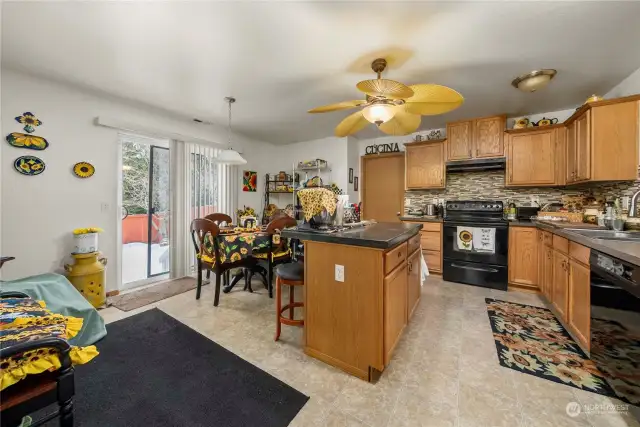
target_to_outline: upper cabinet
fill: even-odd
[[[609,181],[636,180],[638,173],[639,111],[638,102],[638,96],[593,102],[582,107],[565,122],[567,129],[567,141],[566,180],[567,184],[595,181]]]
[[[445,151],[446,143],[443,139],[436,141],[428,141],[405,144],[405,186],[407,190],[445,188]]]
[[[463,122],[447,123],[447,140],[448,144],[447,157],[447,161],[456,160],[464,160],[472,158],[472,139],[473,121],[461,121]]]
[[[447,124],[447,161],[466,160],[477,158],[485,158],[502,157],[505,155],[504,148],[504,141],[503,136],[506,124],[506,116],[502,115],[500,116],[495,116],[455,122]]]
[[[505,182],[507,186],[545,186],[564,185],[564,177],[565,173],[563,169],[565,148],[565,128],[561,125],[545,128],[531,128],[507,131],[505,135],[507,142],[507,157]]]

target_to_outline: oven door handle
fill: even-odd
[[[499,270],[492,268],[483,268],[466,265],[459,264],[455,262],[451,264],[451,267],[459,268],[464,269],[476,271],[480,271],[493,273],[497,273]]]

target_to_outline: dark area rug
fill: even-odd
[[[160,282],[146,288],[136,291],[112,297],[109,298],[109,303],[119,309],[125,311],[130,311],[146,305],[154,303],[165,299],[191,290],[197,288],[197,279],[190,277],[182,277],[184,278],[172,279]]]
[[[620,399],[628,403],[637,404],[637,398],[632,398],[636,393],[631,386],[624,387],[623,372],[632,373],[631,364],[625,368],[625,358],[620,359],[620,373],[601,372],[594,361],[589,359],[549,309],[508,302],[487,298],[485,300],[500,364],[514,370],[580,389]],[[602,328],[603,333],[612,334],[615,324],[608,328]],[[597,334],[592,345],[600,345]],[[627,363],[633,363],[630,358]]]
[[[76,426],[105,427],[157,426],[170,427],[212,426],[229,427],[286,427],[308,400],[306,396],[159,310],[153,309],[107,325],[108,336],[96,344],[100,353],[91,363],[76,367],[76,387],[75,412]]]

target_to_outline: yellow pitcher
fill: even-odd
[[[72,254],[75,260],[74,265],[66,264],[64,267],[67,272],[67,276],[69,280],[80,293],[96,308],[104,305],[106,301],[105,282],[105,267],[107,263],[107,259],[97,252],[82,254]]]

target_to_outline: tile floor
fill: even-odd
[[[238,289],[229,294],[222,294],[219,307],[213,307],[213,289],[209,286],[203,287],[203,297],[196,302],[194,290],[130,312],[123,312],[113,307],[100,311],[108,323],[154,307],[160,309],[307,395],[312,397],[289,426],[294,427],[405,427],[422,426],[445,427],[491,427],[498,426],[521,427],[640,427],[630,414],[612,413],[603,414],[593,413],[570,417],[566,413],[566,405],[572,401],[582,405],[621,403],[601,396],[504,368],[499,365],[486,310],[484,298],[489,297],[527,304],[545,306],[540,298],[530,294],[497,291],[443,281],[434,275],[423,286],[421,300],[390,365],[376,384],[366,383],[305,355],[302,350],[302,329],[284,326],[280,342],[273,342],[275,310],[263,287],[256,284],[254,295]]]

